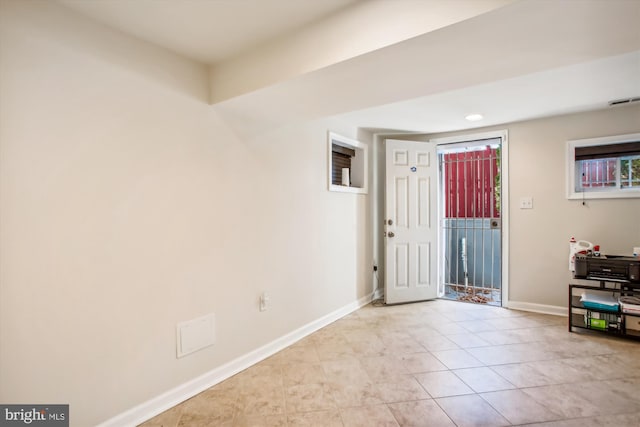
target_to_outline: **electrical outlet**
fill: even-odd
[[[268,307],[270,302],[270,298],[268,294],[268,293],[265,292],[261,295],[260,300],[260,311],[266,311]]]

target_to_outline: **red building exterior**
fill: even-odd
[[[499,156],[498,149],[487,146],[485,149],[444,154],[444,198],[445,218],[500,218],[500,208],[499,201],[496,197],[496,186],[500,185],[498,158]]]

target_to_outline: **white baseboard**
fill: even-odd
[[[269,357],[305,337],[337,320],[370,303],[373,298],[373,292],[291,332],[255,350],[250,352],[160,395],[102,423],[97,427],[116,427],[135,426],[146,421],[180,403]]]
[[[373,294],[372,300],[375,300],[380,299],[384,297],[384,289],[379,288],[375,290]]]
[[[512,301],[508,301],[507,305],[506,305],[509,309],[513,309],[531,312],[561,316],[568,317],[568,308],[561,306],[556,306],[540,304],[524,302]]]

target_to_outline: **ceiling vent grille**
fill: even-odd
[[[640,97],[635,97],[631,98],[627,98],[610,101],[607,104],[611,107],[633,103],[638,102],[640,101]]]

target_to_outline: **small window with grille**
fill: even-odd
[[[581,198],[615,198],[640,197],[640,134],[634,134],[614,137],[585,140],[569,141],[568,146],[568,197],[576,199]]]

